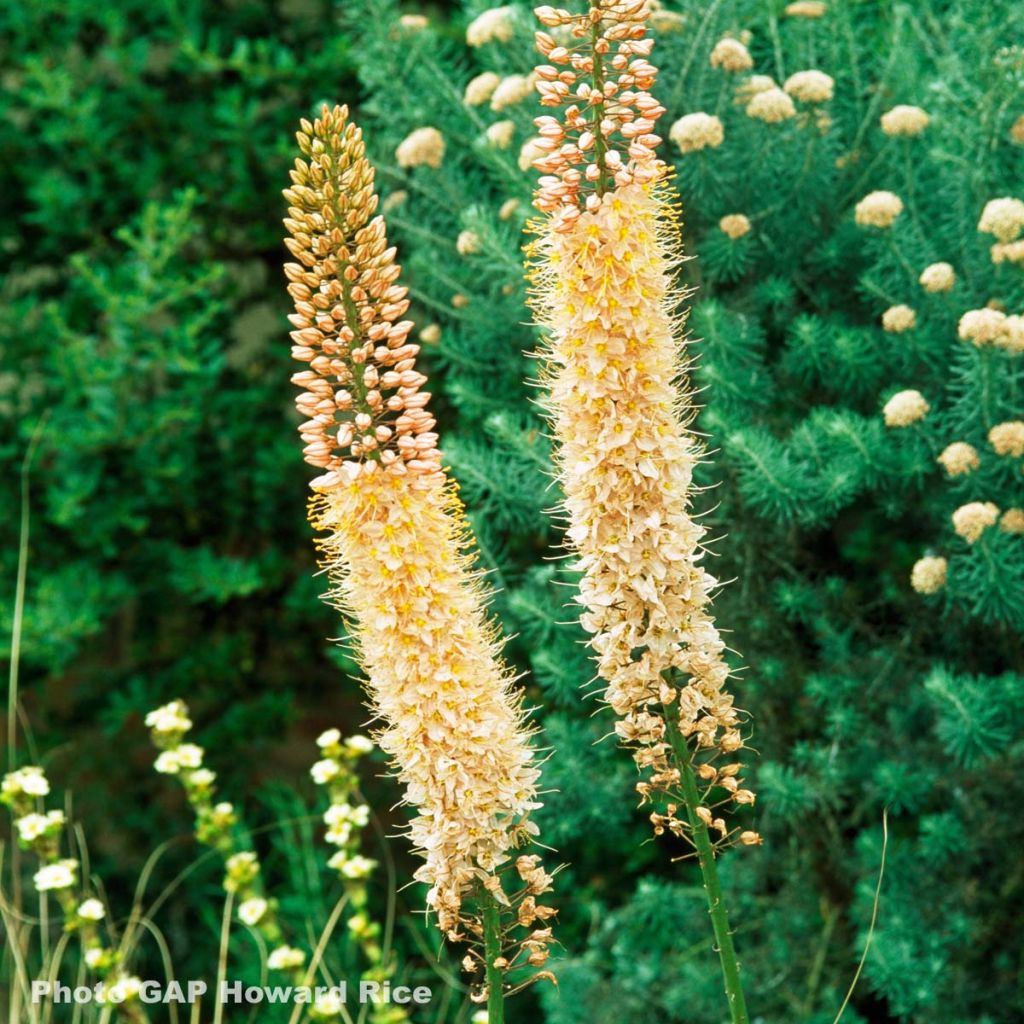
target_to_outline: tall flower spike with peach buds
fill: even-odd
[[[608,703],[620,717],[615,730],[632,752],[643,777],[636,788],[651,805],[654,829],[694,844],[703,872],[734,1021],[747,1020],[714,861],[716,849],[735,841],[751,846],[761,842],[757,833],[728,824],[723,806],[753,804],[755,797],[740,777],[741,717],[726,686],[731,672],[723,657],[725,646],[709,610],[716,581],[702,566],[704,528],[691,515],[693,469],[702,456],[701,444],[688,427],[695,410],[685,379],[677,268],[682,259],[675,202],[665,165],[656,156],[656,122],[664,110],[649,92],[658,73],[648,60],[652,41],[645,37],[646,2],[592,0],[582,15],[547,7],[536,10],[542,23],[578,41],[572,49],[540,31],[537,46],[551,64],[538,69],[542,105],[565,107],[560,118],[545,116],[537,120],[549,153],[534,163],[542,173],[534,204],[544,213],[529,251],[536,321],[545,330],[544,377],[568,524],[567,543],[582,574],[579,598]]]
[[[513,941],[510,925],[493,934],[501,953],[487,958],[489,990],[502,989],[489,970],[496,958],[507,967],[543,964],[550,932],[542,922],[554,912],[536,902],[552,881],[533,857],[513,856],[537,831],[529,816],[537,806],[538,772],[518,696],[499,652],[499,636],[485,614],[486,595],[472,564],[470,533],[453,485],[442,468],[424,377],[414,366],[419,347],[408,340],[412,324],[402,318],[409,306],[377,206],[373,174],[359,129],[349,121],[346,108],[325,109],[314,124],[304,120],[297,138],[306,160],[297,160],[288,190],[287,245],[296,260],[285,268],[295,306],[293,355],[309,366],[292,378],[303,390],[296,402],[307,419],[300,428],[307,461],[325,471],[312,482],[311,521],[327,534],[321,545],[332,588],[329,597],[349,619],[351,638],[367,675],[374,709],[383,723],[378,744],[392,757],[408,801],[419,811],[410,828],[412,842],[426,861],[415,876],[429,885],[428,903],[449,938],[484,938],[479,915],[509,914],[530,933]]]

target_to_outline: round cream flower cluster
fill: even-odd
[[[721,231],[733,240],[739,239],[749,233],[751,229],[751,224],[749,218],[745,215],[740,213],[723,216],[719,222],[719,227]]]
[[[480,252],[481,242],[479,235],[475,232],[467,229],[460,232],[456,241],[456,249],[459,255],[465,256]]]
[[[1017,420],[1004,422],[993,426],[988,433],[988,439],[997,455],[1018,458],[1024,457],[1024,421]]]
[[[1024,238],[1011,242],[994,244],[990,250],[992,264],[1000,264],[1005,262],[1016,263],[1024,263]]]
[[[1014,122],[1010,130],[1010,135],[1011,141],[1019,145],[1024,145],[1024,114],[1021,114]]]
[[[740,82],[735,91],[735,104],[745,107],[755,95],[778,87],[770,75],[756,74],[745,78]]]
[[[922,394],[916,390],[909,389],[897,393],[890,398],[883,408],[883,415],[886,426],[901,428],[909,426],[923,419],[929,411],[929,405]]]
[[[395,152],[395,157],[400,167],[407,168],[422,166],[428,166],[436,169],[442,165],[446,147],[444,137],[438,129],[429,126],[414,130],[400,143]]]
[[[975,543],[982,535],[984,531],[996,523],[1000,514],[999,508],[993,502],[972,502],[959,507],[952,515],[952,521],[955,532],[970,544]]]
[[[812,69],[793,73],[784,84],[784,91],[804,103],[823,103],[832,99],[834,92],[834,81],[832,77],[819,70]]]
[[[13,805],[18,799],[24,797],[43,797],[49,794],[50,787],[41,767],[27,766],[5,775],[0,786],[0,801]]]
[[[1002,243],[1012,242],[1018,237],[1024,225],[1024,202],[1014,197],[1003,197],[989,201],[984,208],[978,224],[978,231],[994,235]]]
[[[427,324],[419,333],[419,339],[425,344],[430,345],[434,345],[440,342],[442,335],[442,330],[439,324],[435,323]]]
[[[746,107],[746,113],[749,117],[770,124],[780,123],[795,116],[796,110],[791,98],[784,90],[774,87],[759,92],[751,98]]]
[[[899,196],[889,191],[880,190],[871,192],[859,201],[855,208],[855,220],[858,225],[882,228],[888,228],[903,211],[903,203]]]
[[[694,112],[678,119],[670,128],[670,138],[683,153],[699,151],[709,147],[716,148],[724,142],[724,127],[721,120],[716,116],[701,112]]]
[[[953,442],[947,446],[937,458],[937,462],[943,467],[948,476],[955,477],[971,473],[981,465],[979,455],[975,447],[965,442]]]
[[[821,0],[797,0],[787,5],[784,10],[785,16],[810,19],[817,19],[823,17],[827,10],[827,4]]]
[[[747,47],[737,39],[730,37],[725,37],[717,42],[710,55],[710,62],[712,66],[730,72],[741,72],[749,70],[753,67],[754,63]]]
[[[1004,332],[1005,324],[1007,317],[1002,311],[986,307],[965,312],[961,317],[958,324],[958,335],[961,340],[968,341],[978,347],[997,343]]]
[[[914,564],[911,574],[911,586],[916,592],[926,595],[932,595],[943,589],[946,585],[948,565],[947,560],[940,556],[924,556]]]
[[[490,106],[493,111],[499,112],[509,107],[522,102],[533,95],[535,79],[534,75],[525,75],[515,74],[507,76],[501,80],[491,96]]]
[[[484,11],[470,22],[466,31],[466,42],[470,47],[477,48],[492,42],[508,43],[514,34],[515,10],[511,5],[505,5]]]
[[[407,31],[414,32],[421,31],[429,27],[429,20],[426,16],[417,14],[405,14],[399,17],[399,27]]]
[[[301,950],[284,944],[273,949],[269,954],[267,962],[267,967],[272,970],[297,970],[305,964],[305,953]]]
[[[497,149],[503,150],[510,147],[515,133],[515,122],[507,119],[490,124],[485,133],[486,137],[490,145]]]
[[[948,292],[954,287],[956,276],[953,266],[947,262],[937,262],[927,266],[922,272],[918,280],[924,290],[931,293]]]
[[[1024,533],[1024,509],[1020,508],[1010,508],[1003,515],[1000,521],[1000,530],[1005,533],[1019,535]]]
[[[470,106],[477,106],[481,105],[489,100],[500,83],[501,79],[499,75],[491,70],[476,75],[467,85],[464,94],[464,102]]]
[[[913,329],[916,325],[916,311],[909,306],[901,304],[889,308],[882,314],[882,325],[884,330],[891,333],[902,333]]]
[[[536,160],[540,159],[547,156],[546,150],[542,147],[540,137],[533,137],[526,140],[522,146],[518,158],[518,166],[524,172],[530,170]]]
[[[882,131],[887,135],[893,137],[913,137],[922,134],[930,122],[930,118],[926,111],[919,107],[910,105],[897,105],[882,115],[880,120]]]

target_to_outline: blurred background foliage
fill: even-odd
[[[508,38],[468,49],[464,29],[488,4],[421,5],[380,0],[37,2],[0,7],[0,422],[3,645],[8,643],[18,551],[22,458],[37,431],[21,692],[31,743],[87,830],[94,870],[125,900],[152,846],[190,828],[185,802],[153,774],[143,712],[178,695],[187,698],[222,784],[263,832],[269,873],[296,896],[289,913],[322,917],[324,894],[295,880],[288,829],[274,824],[308,806],[311,737],[332,724],[353,732],[365,721],[353,664],[325,640],[341,627],[318,599],[292,402],[279,225],[296,121],[326,101],[352,103],[365,127],[419,323],[439,326],[424,349],[450,458],[498,591],[494,604],[551,752],[542,833],[562,854],[559,986],[513,1005],[513,1021],[719,1024],[723,1005],[696,873],[656,842],[635,806],[631,763],[605,738],[611,723],[581,696],[593,674],[566,605],[572,576],[554,563],[547,441],[525,380],[535,373],[520,254],[533,177],[519,162],[538,110],[531,97],[500,110],[463,103],[465,84],[482,70],[525,75],[534,62],[528,4],[508,4]],[[666,126],[695,110],[722,118],[723,145],[685,154],[667,141],[683,201],[700,384],[707,385],[699,424],[716,452],[703,472],[723,591],[715,606],[737,652],[739,702],[753,714],[758,825],[766,846],[724,858],[752,1011],[763,1022],[832,1021],[868,936],[886,806],[891,834],[885,885],[866,971],[844,1021],[1006,1024],[1024,1019],[1024,953],[1014,927],[1024,911],[1021,817],[1024,699],[1024,538],[991,527],[972,545],[954,533],[949,515],[968,500],[1024,507],[1021,459],[994,454],[987,431],[1024,413],[1024,357],[957,339],[959,317],[986,304],[1024,314],[1024,267],[994,260],[976,223],[988,199],[1023,193],[1024,151],[1012,129],[1024,112],[1024,10],[1010,1],[832,2],[820,18],[788,14],[777,0],[665,1],[655,54]],[[711,67],[708,54],[724,34],[746,39],[758,75],[821,69],[835,80],[835,99],[774,125],[750,118],[735,97],[747,76]],[[159,921],[184,975],[206,971],[216,944],[218,875],[199,869]],[[399,168],[394,150],[410,131],[430,124],[446,136],[442,167]],[[886,231],[855,225],[854,205],[874,188],[899,193],[905,210]],[[880,410],[894,392],[918,388],[932,407],[920,424],[887,429]],[[887,137],[878,118],[900,102],[924,107],[932,121],[919,138]],[[911,589],[910,568],[925,553],[949,558],[947,586],[932,596]],[[934,460],[950,441],[969,441],[982,457],[978,471],[950,481]],[[917,275],[939,259],[956,268],[952,292],[925,293]],[[895,303],[914,307],[917,326],[901,335],[882,330],[880,315]],[[395,790],[387,779],[368,778],[368,798],[393,825]],[[718,219],[741,212],[752,221],[749,234],[730,240]],[[184,842],[166,853],[166,877],[196,858]],[[487,140],[488,126],[513,121],[509,147]],[[418,932],[401,938],[408,957],[429,951]],[[470,229],[478,251],[460,255],[455,240]],[[400,23],[399,14],[426,13],[428,28]],[[411,867],[398,840],[399,877]]]

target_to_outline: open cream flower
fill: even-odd
[[[453,484],[442,467],[424,375],[415,368],[419,346],[409,342],[412,322],[402,319],[409,305],[377,206],[373,169],[367,160],[360,130],[349,121],[346,108],[325,109],[314,124],[304,121],[297,139],[307,160],[299,160],[288,190],[287,245],[297,261],[285,267],[295,305],[293,356],[309,366],[292,378],[303,390],[296,403],[308,420],[300,427],[307,460],[324,471],[313,483],[312,521],[325,535],[320,544],[332,588],[329,597],[348,618],[351,642],[366,673],[373,706],[383,724],[376,741],[393,760],[407,800],[418,812],[409,829],[412,842],[425,862],[415,876],[429,885],[428,901],[445,933],[455,937],[463,931],[463,898],[484,888],[502,901],[498,871],[536,831],[529,814],[539,806],[536,789],[539,774],[512,673],[501,659],[499,633],[486,616],[486,595],[473,561],[470,532]]]

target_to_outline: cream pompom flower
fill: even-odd
[[[949,477],[957,477],[971,473],[980,466],[980,459],[976,448],[971,444],[964,442],[953,442],[942,451],[937,460]]]
[[[993,502],[972,502],[959,507],[952,515],[952,521],[955,532],[970,544],[975,543],[982,535],[984,531],[996,523],[1000,514],[999,508]]]
[[[978,231],[994,235],[1002,243],[1012,242],[1019,236],[1024,224],[1024,201],[1013,197],[1003,197],[989,201],[984,208],[978,223]]]
[[[919,107],[910,105],[897,105],[882,115],[880,121],[882,131],[887,135],[893,137],[914,137],[922,134],[930,122],[930,118],[926,111]]]
[[[797,0],[787,5],[784,10],[786,16],[798,18],[815,19],[823,17],[827,11],[827,4],[821,0]]]
[[[911,572],[911,585],[914,591],[926,595],[932,595],[943,589],[946,585],[948,566],[947,560],[940,556],[925,556],[918,560],[914,565]]]
[[[1024,354],[1024,316],[1017,314],[1004,317],[994,341],[995,345],[1014,355]]]
[[[721,231],[733,240],[739,239],[749,233],[751,229],[751,223],[748,217],[740,213],[723,216],[719,222],[719,227]]]
[[[456,241],[456,250],[461,255],[470,255],[479,252],[481,247],[481,241],[479,235],[475,232],[469,229],[461,231]]]
[[[1010,263],[1024,263],[1024,239],[1019,239],[1015,241],[995,244],[990,248],[990,255],[993,264]]]
[[[501,82],[500,76],[492,71],[486,71],[476,76],[467,84],[464,94],[464,102],[469,106],[479,106],[488,101]]]
[[[761,74],[754,74],[743,79],[735,90],[735,102],[739,105],[746,106],[755,95],[778,87],[772,76]]]
[[[515,122],[511,120],[503,120],[494,123],[488,127],[485,134],[489,143],[496,148],[503,150],[509,148],[512,142],[515,132]]]
[[[857,203],[855,210],[855,220],[858,225],[882,228],[888,228],[903,211],[903,203],[899,196],[889,191],[879,190],[868,194]]]
[[[784,84],[784,91],[804,103],[820,103],[829,101],[833,98],[834,90],[834,81],[832,77],[820,70],[811,69],[793,73]]]
[[[548,152],[541,145],[541,140],[538,136],[526,140],[520,150],[518,158],[518,166],[523,171],[527,171],[533,167],[535,161],[546,156]]]
[[[1024,534],[1024,509],[1020,508],[1009,508],[1001,517],[999,526],[1001,531],[1005,533],[1017,535]]]
[[[444,137],[438,129],[428,126],[415,130],[402,141],[395,152],[396,159],[400,167],[407,168],[419,166],[427,166],[435,169],[440,167],[443,161],[446,147]]]
[[[701,112],[695,112],[682,116],[671,126],[669,134],[671,141],[675,143],[682,153],[696,152],[708,148],[717,148],[724,142],[724,126],[717,116]]]
[[[740,72],[750,70],[755,64],[746,46],[740,41],[731,37],[725,37],[717,42],[710,55],[710,62],[712,66],[730,72]]]
[[[958,336],[961,340],[968,341],[979,347],[996,342],[1003,330],[1007,317],[1002,311],[986,307],[968,311],[961,316],[958,325]]]
[[[477,48],[492,42],[506,43],[511,40],[514,32],[515,9],[509,4],[484,11],[470,22],[466,31],[466,42],[470,47]]]
[[[306,460],[323,471],[312,483],[311,523],[323,534],[320,545],[331,588],[328,597],[347,617],[350,641],[366,674],[373,708],[382,725],[376,742],[391,759],[415,815],[409,827],[410,840],[424,862],[414,876],[428,885],[428,904],[446,935],[479,934],[477,920],[462,906],[469,896],[474,907],[484,891],[505,902],[497,872],[537,831],[529,815],[536,809],[539,770],[513,675],[501,657],[499,633],[486,612],[487,595],[475,566],[468,523],[441,458],[424,375],[415,368],[419,347],[408,340],[413,324],[403,318],[409,306],[382,217],[376,216],[375,171],[367,160],[360,130],[349,121],[346,108],[325,109],[316,123],[303,122],[298,142],[309,164],[299,160],[285,195],[289,203],[286,244],[297,261],[285,267],[294,304],[293,356],[309,366],[291,379],[303,390],[296,403],[307,419],[300,428]],[[328,783],[339,769],[329,756],[313,768]],[[323,317],[318,309],[343,310],[342,316]]]
[[[1021,114],[1014,122],[1010,130],[1010,138],[1013,143],[1020,145],[1024,145],[1024,114]]]
[[[784,91],[776,86],[753,95],[746,107],[746,113],[749,117],[770,124],[777,124],[794,117],[796,113],[796,109],[790,96]]]
[[[531,97],[534,90],[534,79],[532,75],[520,75],[516,74],[507,76],[501,80],[491,96],[490,106],[493,111],[500,112]]]
[[[947,262],[937,262],[925,267],[919,277],[919,283],[924,290],[931,293],[948,292],[955,286],[956,276],[953,266]]]
[[[929,411],[929,404],[920,392],[912,389],[908,389],[893,395],[884,406],[883,415],[886,426],[900,428],[906,427],[922,420]]]
[[[1019,420],[1000,423],[992,427],[988,434],[988,440],[997,455],[1018,458],[1024,457],[1024,421]]]
[[[891,333],[902,333],[913,329],[917,323],[916,312],[910,306],[900,304],[889,308],[882,314],[882,326],[885,331]]]

